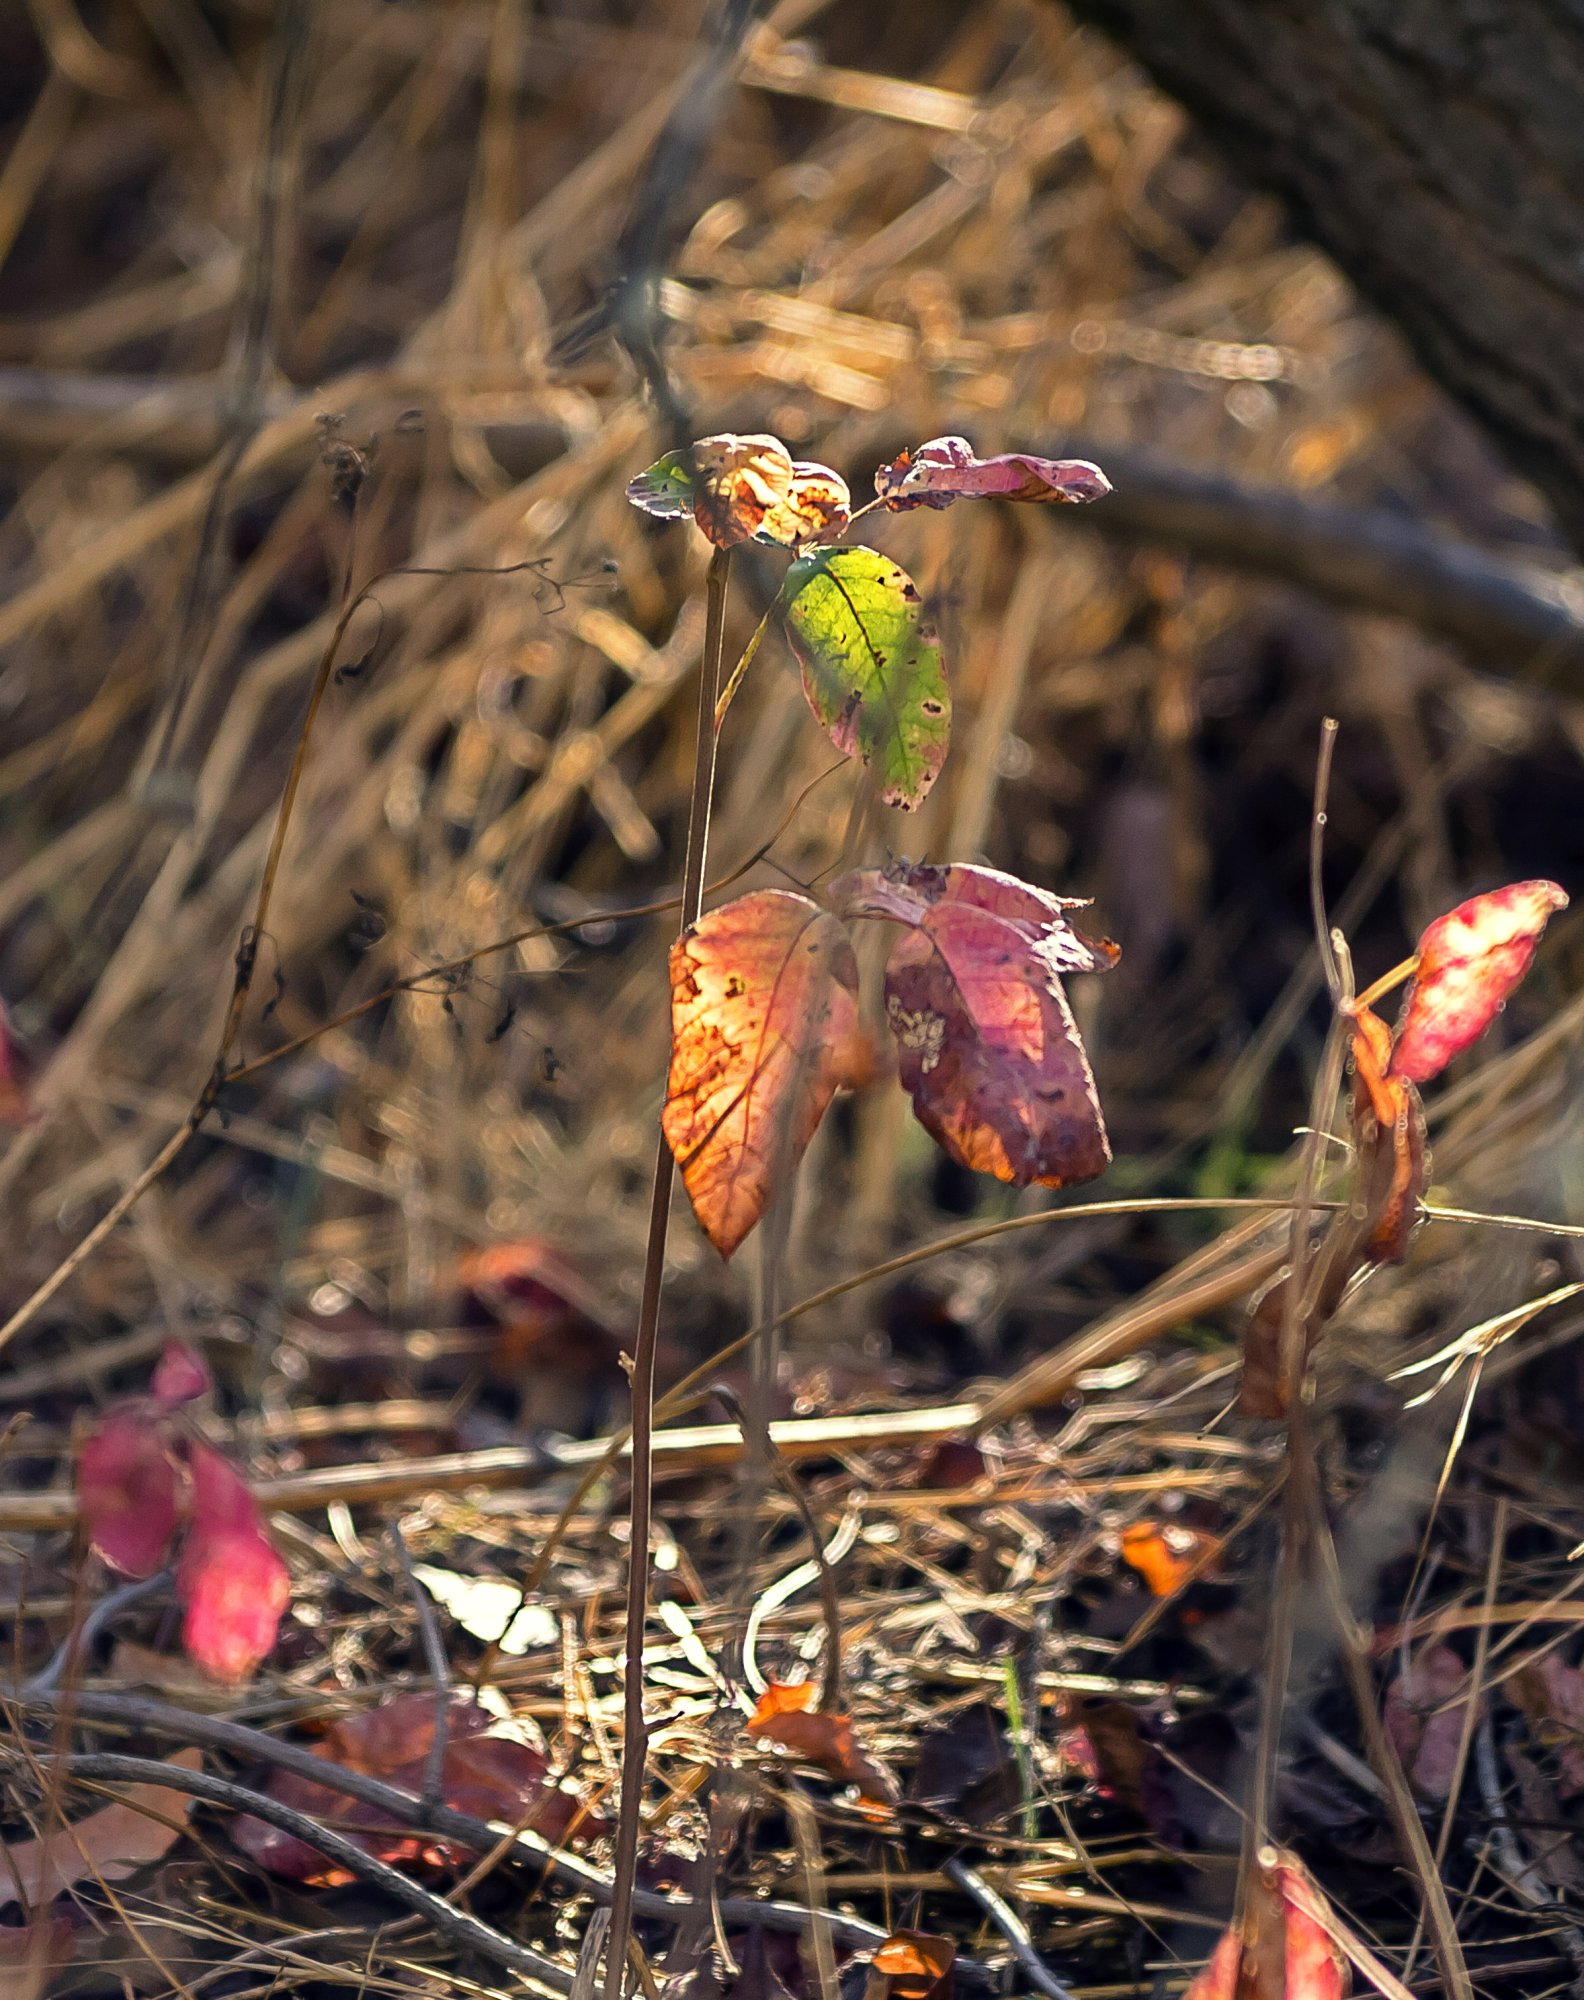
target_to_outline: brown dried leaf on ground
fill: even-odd
[[[117,1882],[162,1859],[181,1836],[193,1802],[176,1789],[160,1785],[132,1785],[111,1804],[85,1818],[47,1832],[37,1839],[7,1844],[3,1862],[7,1891],[36,1911],[81,1880]],[[202,1752],[195,1748],[183,1748],[165,1761],[186,1772],[202,1768]]]
[[[899,1794],[894,1778],[861,1747],[850,1717],[815,1709],[817,1691],[813,1683],[771,1684],[764,1692],[746,1730],[752,1740],[774,1744],[801,1761],[815,1765],[838,1782],[855,1786],[863,1798],[877,1804],[894,1804]]]
[[[491,1713],[457,1695],[450,1704],[439,1788],[443,1802],[455,1810],[533,1830],[556,1842],[593,1838],[609,1830],[606,1822],[553,1780],[547,1753],[509,1730]],[[424,1693],[404,1696],[334,1723],[313,1753],[417,1796],[422,1792],[437,1717],[434,1696]],[[357,1802],[335,1788],[333,1778],[323,1784],[283,1771],[271,1779],[266,1795],[334,1825],[377,1858],[392,1864],[415,1863],[450,1869],[461,1866],[466,1853],[454,1843],[418,1834],[378,1809]],[[246,1813],[232,1825],[235,1845],[275,1874],[316,1887],[335,1887],[355,1878],[306,1843]]]

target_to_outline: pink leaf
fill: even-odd
[[[1428,1082],[1486,1031],[1528,970],[1550,915],[1568,904],[1566,893],[1551,881],[1531,879],[1467,900],[1429,926],[1419,940],[1419,965],[1395,1038],[1389,1072],[1420,1084]]]
[[[892,951],[886,978],[887,1015],[899,1049],[899,1075],[925,1128],[963,1165],[1015,1184],[1071,1185],[1104,1172],[1110,1152],[1093,1078],[1058,976],[1065,971],[1105,971],[1119,956],[1115,945],[1082,938],[1064,914],[1079,905],[995,871],[964,865],[941,867],[901,865],[882,871],[856,871],[833,884],[833,900],[847,913],[894,918],[912,928]]]
[[[76,1931],[69,1916],[52,1915],[21,1926],[0,1925],[0,1995],[5,2000],[41,2000],[55,1975],[70,1965],[75,1955]]]
[[[193,1483],[192,1525],[178,1571],[177,1590],[186,1608],[182,1640],[191,1659],[216,1679],[231,1683],[246,1679],[273,1647],[280,1619],[290,1599],[290,1583],[286,1567],[265,1536],[256,1504],[244,1481],[222,1457],[204,1444],[192,1445],[189,1460]]]
[[[1207,1965],[1190,1984],[1182,2000],[1343,2000],[1348,1984],[1346,1963],[1331,1934],[1335,1922],[1303,1865],[1290,1852],[1264,1848],[1250,1877],[1242,1922],[1223,1933]]]
[[[1424,1797],[1438,1801],[1447,1799],[1456,1776],[1468,1698],[1451,1699],[1467,1686],[1467,1669],[1457,1654],[1446,1645],[1436,1645],[1417,1654],[1388,1688],[1382,1709],[1386,1732],[1408,1772],[1415,1789]]]
[[[201,1357],[183,1341],[171,1340],[165,1345],[151,1381],[151,1394],[163,1410],[172,1411],[208,1392],[212,1385],[210,1372]]]
[[[75,1484],[79,1507],[91,1546],[114,1567],[134,1577],[150,1576],[160,1567],[179,1523],[181,1495],[178,1471],[168,1453],[165,1426],[160,1416],[143,1404],[110,1413],[82,1445],[78,1453]]]
[[[993,497],[1032,503],[1084,503],[1099,499],[1113,489],[1100,467],[1083,460],[1053,460],[1021,453],[1007,453],[980,460],[966,439],[951,435],[929,441],[881,466],[875,474],[876,493],[892,512],[924,506],[940,509],[963,497]]]

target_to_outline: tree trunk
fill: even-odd
[[[1511,465],[1541,488],[1574,545],[1584,550],[1584,0],[1067,0],[1075,16],[1102,29],[1184,104],[1248,180],[1283,197],[1300,228],[1325,250],[1365,296],[1400,327],[1429,373],[1478,421]]]

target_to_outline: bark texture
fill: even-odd
[[[1102,29],[1184,104],[1248,180],[1283,197],[1301,227],[1405,334],[1430,374],[1481,424],[1511,465],[1546,493],[1567,536],[1584,550],[1584,0],[1068,0],[1076,17]]]

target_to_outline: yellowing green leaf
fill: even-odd
[[[870,548],[822,547],[801,556],[788,572],[786,622],[789,640],[801,666],[805,694],[816,717],[843,753],[859,756],[873,772],[886,803],[911,808],[921,804],[942,768],[949,742],[951,705],[937,636],[913,582],[897,564]]]

